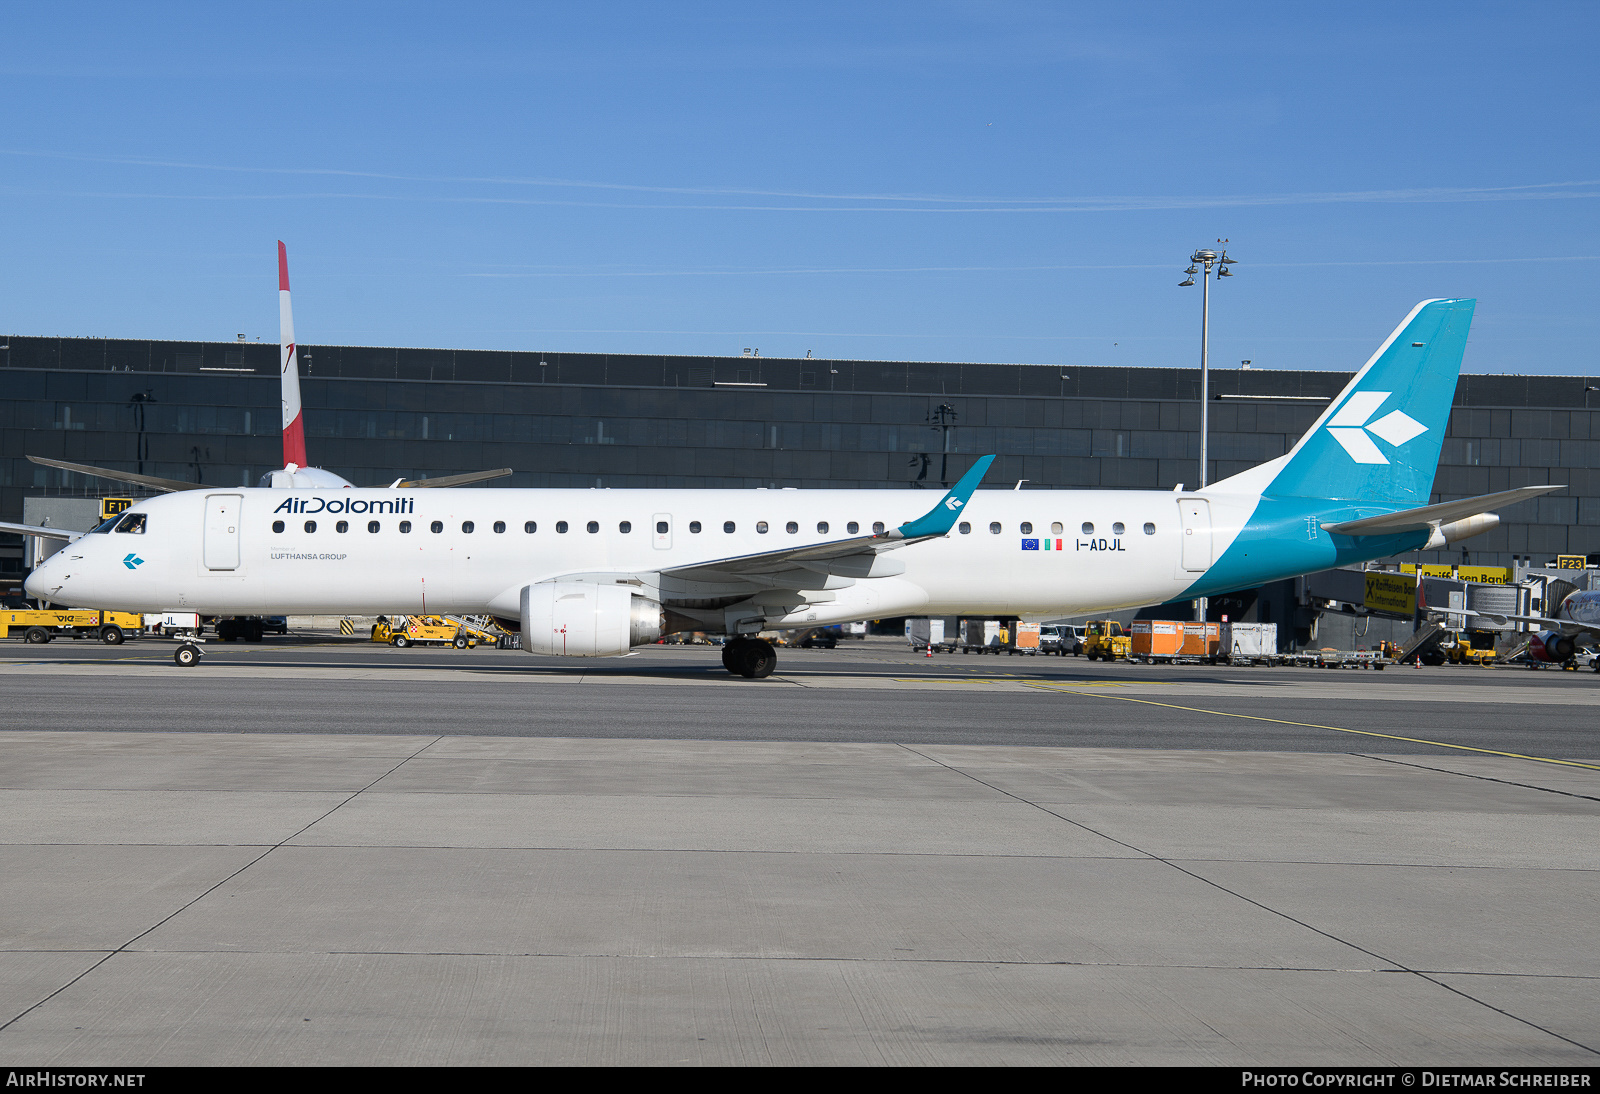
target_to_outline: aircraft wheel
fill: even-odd
[[[773,647],[766,641],[758,639],[747,643],[740,654],[738,671],[740,675],[750,679],[760,679],[771,675],[776,666],[776,653]]]
[[[120,626],[112,624],[102,628],[100,634],[101,641],[108,645],[120,645],[125,639],[125,634]]]
[[[738,660],[735,658],[746,640],[737,638],[724,644],[721,653],[722,662],[726,670],[734,674],[739,674]]]
[[[25,641],[30,644],[44,644],[49,642],[52,637],[48,631],[42,627],[30,627],[25,634]]]
[[[191,643],[186,642],[178,646],[174,655],[174,662],[181,667],[192,667],[200,662],[202,653],[199,647]]]

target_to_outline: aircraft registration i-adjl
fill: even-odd
[[[1439,546],[1495,527],[1493,510],[1561,487],[1534,487],[1427,505],[1475,301],[1445,298],[1417,305],[1289,453],[1199,491],[978,491],[993,456],[982,456],[930,510],[918,492],[878,490],[463,489],[447,490],[191,489],[145,500],[49,557],[26,581],[27,593],[48,601],[130,610],[244,614],[486,613],[521,631],[523,649],[536,654],[578,657],[617,656],[668,633],[692,629],[729,634],[722,658],[731,672],[753,678],[771,674],[777,655],[757,632],[897,615],[1001,614],[1046,619],[1216,595],[1334,566]]]

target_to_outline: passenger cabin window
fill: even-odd
[[[689,531],[693,534],[698,534],[701,532],[702,528],[701,522],[697,521],[692,521],[689,525]]]
[[[1022,535],[1027,535],[1031,534],[1033,530],[1033,526],[1031,522],[1022,522],[1020,525],[1020,531]]]
[[[1081,527],[1082,534],[1087,536],[1094,534],[1094,526],[1092,522],[1084,522]]]
[[[631,533],[631,522],[627,521],[622,521],[619,525],[619,532],[622,534],[627,534]]]
[[[284,522],[280,520],[281,521],[274,521],[272,525],[272,531],[275,533],[282,533],[285,528]]]
[[[1053,522],[1051,526],[1052,535],[1061,535],[1064,530],[1062,522]]]
[[[443,521],[432,521],[430,527],[431,532],[437,534],[442,533],[443,529]]]
[[[874,534],[882,535],[885,530],[885,525],[882,521],[873,523],[873,530]]]
[[[958,527],[959,533],[965,535],[971,533],[971,524],[968,522],[961,522]]]
[[[829,523],[824,521],[817,524],[817,532],[820,534],[828,534],[829,528]]]
[[[786,525],[786,532],[789,534],[798,534],[798,523],[790,521]]]
[[[847,523],[847,532],[852,535],[859,533],[859,526],[858,522],[852,521]]]
[[[1115,522],[1112,527],[1113,534],[1119,536],[1125,534],[1125,525],[1120,522]]]
[[[524,530],[526,534],[534,534],[537,529],[537,524],[533,521],[527,521],[524,525]]]
[[[596,521],[588,521],[586,527],[589,534],[597,534],[599,530],[599,523]]]
[[[656,524],[656,534],[665,534],[668,532],[669,528],[668,522],[664,521],[658,521]]]
[[[126,515],[115,530],[119,533],[144,534],[146,527],[146,513],[131,513]]]
[[[401,521],[398,526],[399,532],[403,534],[409,534],[412,529],[412,523],[409,521]],[[343,531],[343,522],[341,522],[340,530]]]
[[[564,534],[568,532],[568,522],[564,521],[559,521],[556,525],[556,530],[558,534]]]
[[[1143,525],[1143,530],[1146,535],[1154,535],[1156,532],[1156,525],[1148,522]]]
[[[367,526],[368,532],[375,534],[379,532],[381,528],[381,525],[379,521],[374,520],[369,522]]]
[[[475,524],[471,521],[466,521],[462,523],[461,529],[463,533],[469,534],[475,531]]]
[[[993,534],[1000,534],[1002,530],[1002,525],[998,522],[992,522],[989,526],[989,531]]]
[[[725,521],[723,527],[725,533],[730,534],[735,533],[735,522],[731,521]]]
[[[756,525],[756,531],[760,534],[766,534],[768,531],[768,523],[764,521],[758,521]]]
[[[313,521],[306,521],[304,524],[304,531],[307,533],[315,533],[317,528],[317,522]]]
[[[500,534],[506,532],[506,523],[503,521],[496,521],[493,526],[494,533]]]
[[[335,528],[336,532],[341,533],[348,533],[348,521],[340,521],[336,523]]]

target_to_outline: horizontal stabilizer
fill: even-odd
[[[401,481],[394,484],[396,488],[441,488],[458,486],[508,476],[514,473],[511,467],[493,470],[474,472],[433,478]]]
[[[1536,497],[1565,487],[1560,484],[1527,487],[1344,522],[1322,524],[1322,528],[1331,533],[1353,536],[1383,535],[1426,529],[1439,524],[1448,523]]]
[[[171,492],[209,488],[203,484],[186,482],[55,460],[30,455],[26,458],[33,463],[118,482],[123,482],[143,486],[159,492]]]
[[[0,522],[0,532],[33,536],[41,538],[70,542],[87,533],[71,530],[6,522]]]

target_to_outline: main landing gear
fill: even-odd
[[[777,659],[775,649],[766,640],[741,637],[732,638],[723,648],[722,659],[725,668],[731,673],[753,679],[760,679],[768,676],[774,671]]]

